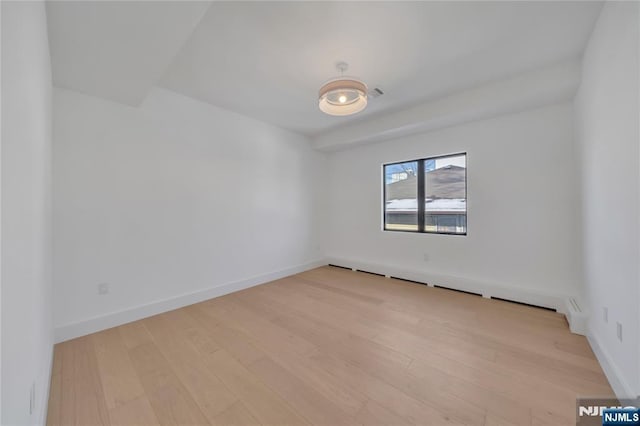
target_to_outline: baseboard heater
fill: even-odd
[[[428,287],[428,283],[412,280],[407,279],[399,277],[394,276],[390,276],[390,278],[407,282],[412,283],[423,285],[427,285]]]
[[[332,264],[328,264],[328,266],[344,269],[348,270],[352,270],[353,269],[348,267]]]
[[[551,311],[556,313],[558,309],[523,302],[497,297],[491,295],[490,299],[536,308]],[[566,303],[570,315],[581,317],[583,314],[580,309],[580,308],[575,299],[568,299]],[[432,285],[436,288],[482,297],[484,296],[479,293],[438,285]],[[359,272],[385,277],[387,275],[348,267],[334,264],[328,264],[328,266]],[[390,278],[416,284],[425,285],[429,285],[428,283],[417,281],[395,276],[390,276]],[[578,331],[574,331],[574,327],[571,327],[573,333],[583,334]]]
[[[457,289],[452,288],[438,285],[434,285],[435,288],[438,288],[456,292],[463,293],[471,295],[478,296],[482,297],[482,294],[477,293],[465,290]]]
[[[565,307],[566,313],[565,315],[567,318],[571,331],[576,334],[587,335],[587,321],[588,317],[587,312],[583,311],[581,307],[576,299],[572,297],[565,299]]]
[[[328,264],[328,266],[344,269],[353,271],[357,272],[361,272],[364,273],[378,276],[385,277],[385,275],[383,274],[378,273],[374,272],[351,268],[343,266],[332,264]]]
[[[481,294],[469,291],[442,286],[438,285],[433,285],[433,287],[451,291],[482,297],[482,295]],[[398,277],[394,276],[391,277],[391,278],[417,284],[424,285],[430,285],[427,283],[421,282]]]
[[[557,312],[557,309],[538,305],[522,302],[507,299],[491,296],[491,299],[510,303],[526,306],[541,309],[550,311],[555,312]]]
[[[355,271],[364,273],[368,274],[373,275],[384,277],[386,276],[383,274],[367,271],[361,270],[357,270]]]

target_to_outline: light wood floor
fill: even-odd
[[[56,345],[48,417],[48,425],[205,424],[238,425],[261,424],[280,425],[287,424],[346,425],[369,424],[574,425],[576,396],[610,396],[614,395],[585,338],[570,333],[562,314],[332,267],[323,267],[305,273]]]

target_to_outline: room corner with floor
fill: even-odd
[[[567,425],[606,424],[607,416],[640,413],[640,151],[640,3],[636,1],[374,2],[0,1],[1,36],[0,263],[0,424],[5,425]],[[599,411],[619,404],[632,408]]]

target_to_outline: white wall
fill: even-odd
[[[324,155],[312,150],[306,138],[270,125],[161,89],[155,89],[138,109],[61,89],[54,90],[54,265],[56,338],[62,339],[219,294],[210,289],[237,282],[249,285],[291,270],[321,258],[319,231],[320,183],[323,177]],[[110,293],[101,297],[96,290],[99,283],[109,283]]]
[[[53,338],[51,296],[51,77],[45,8],[42,2],[8,2],[2,1],[2,128],[1,165],[2,237],[1,243],[2,323],[2,416],[0,423],[7,425],[39,424],[43,422],[50,372]],[[30,416],[30,388],[34,381],[36,388],[36,404],[34,413]]]
[[[482,293],[491,292],[497,296],[510,294],[531,303],[554,303],[553,300],[535,295],[576,295],[580,278],[577,234],[578,200],[572,129],[572,109],[569,102],[449,128],[329,154],[329,223],[326,250],[328,256],[349,266],[360,264],[379,265],[380,271],[391,270],[429,280],[435,284],[455,286]],[[457,152],[467,152],[468,204],[468,236],[439,235],[381,231],[382,197],[381,188],[383,163],[414,159]],[[496,295],[496,288],[503,289]]]
[[[576,135],[580,147],[582,172],[584,261],[585,291],[590,307],[589,337],[617,393],[640,395],[640,311],[640,271],[640,213],[639,86],[638,81],[640,74],[638,33],[639,8],[637,2],[607,2],[604,7],[591,37],[583,59],[583,79],[575,101],[576,121]],[[619,342],[616,335],[616,322],[623,324],[623,341]],[[605,323],[603,316],[603,307],[609,307],[609,322]]]
[[[2,190],[2,177],[1,179],[2,171],[2,151],[1,147],[2,141],[2,102],[0,101],[0,423],[2,419],[2,243],[1,245],[2,238],[2,210],[1,206]],[[1,82],[2,76],[1,58],[2,46],[2,33],[1,29],[2,25],[2,8],[0,3],[0,99],[2,98],[2,86]]]

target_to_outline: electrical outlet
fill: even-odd
[[[36,390],[35,391],[36,386],[36,382],[32,382],[32,384],[30,388],[29,405],[29,414],[32,416],[36,409],[36,394],[35,396]]]
[[[104,295],[108,294],[110,290],[109,285],[108,283],[101,283],[99,284],[98,285],[98,294],[100,295]]]
[[[423,258],[424,262],[428,262],[429,261],[429,257],[428,254],[424,253],[423,256]]]
[[[622,328],[622,324],[618,322],[617,323],[617,336],[620,342],[621,341],[622,343],[623,339]]]
[[[606,323],[608,323],[608,309],[607,307],[603,307],[603,321]]]

